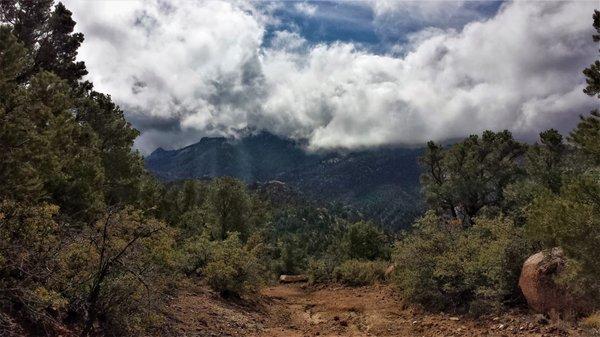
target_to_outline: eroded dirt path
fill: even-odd
[[[264,297],[270,299],[273,303],[272,317],[279,323],[255,335],[263,337],[282,336],[375,336],[398,335],[391,323],[400,321],[404,313],[402,304],[399,298],[387,287],[375,287],[351,288],[335,286],[319,289],[306,289],[300,285],[282,285],[264,289],[262,293]]]
[[[339,286],[329,286],[321,288],[312,288],[298,284],[273,286],[262,290],[258,300],[251,303],[226,301],[205,289],[199,292],[183,294],[174,301],[170,308],[171,316],[170,334],[178,336],[233,336],[278,337],[323,336],[329,337],[412,336],[440,337],[461,336],[525,336],[529,337],[562,336],[586,336],[583,332],[574,329],[552,324],[543,325],[536,322],[534,316],[514,313],[477,320],[440,314],[431,314],[407,308],[391,287],[384,285],[354,288]]]

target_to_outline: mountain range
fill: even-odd
[[[163,181],[173,181],[187,179],[206,179],[222,176],[236,177],[250,184],[276,180],[285,183],[312,200],[326,202],[337,202],[356,208],[367,218],[371,219],[390,229],[404,228],[412,222],[422,209],[422,204],[419,191],[420,168],[417,160],[424,150],[398,147],[384,147],[350,151],[309,152],[305,150],[302,143],[265,132],[259,132],[238,138],[210,137],[203,138],[197,143],[175,150],[157,149],[144,159],[147,169]]]

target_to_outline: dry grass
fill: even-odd
[[[582,320],[582,325],[587,328],[594,330],[598,333],[600,333],[600,311],[599,311],[592,314],[586,318]]]

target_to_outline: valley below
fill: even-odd
[[[169,307],[168,324],[156,335],[165,336],[210,337],[233,336],[278,337],[325,336],[329,337],[392,336],[404,337],[415,336],[440,337],[445,336],[528,336],[532,337],[571,336],[590,336],[589,332],[564,322],[551,322],[540,320],[540,316],[517,310],[506,312],[499,316],[483,316],[476,319],[465,316],[425,312],[406,305],[396,291],[388,285],[383,284],[361,287],[348,287],[334,284],[316,287],[298,284],[266,286],[252,301],[223,300],[220,296],[202,286],[195,286],[176,296]]]

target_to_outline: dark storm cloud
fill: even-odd
[[[150,117],[141,113],[132,113],[130,109],[126,116],[128,120],[136,129],[145,131],[152,130],[162,131],[169,132],[181,132],[180,118],[179,116],[157,117]]]

